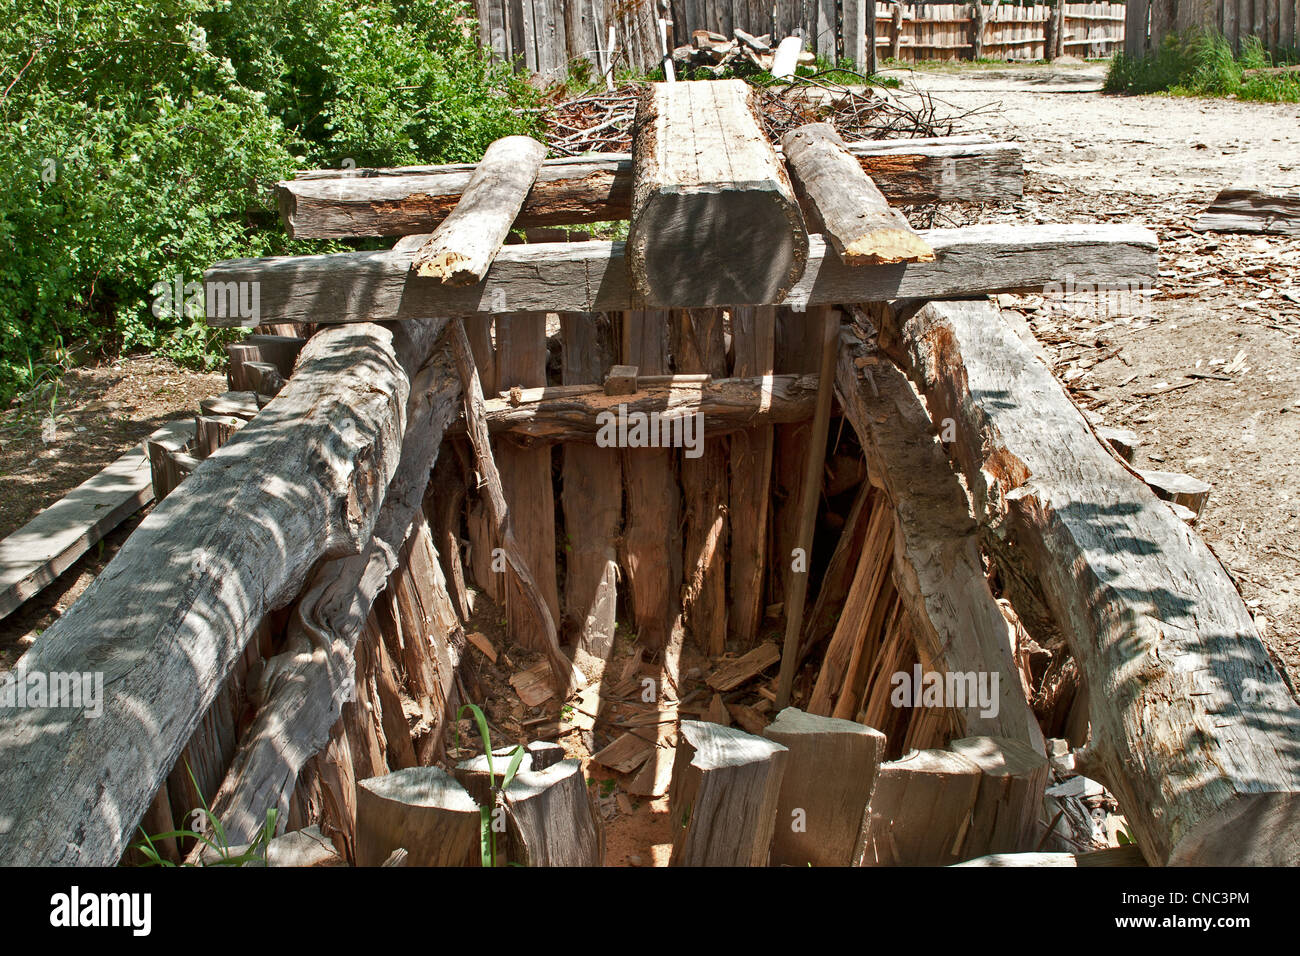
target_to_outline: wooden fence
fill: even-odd
[[[1182,33],[1192,29],[1212,29],[1221,32],[1239,52],[1246,37],[1257,37],[1265,48],[1273,53],[1300,48],[1300,2],[1296,0],[1220,0],[1176,3],[1172,0],[1129,0],[1128,9],[1127,40],[1124,51],[1129,55],[1140,55],[1158,46],[1168,33]]]
[[[706,29],[728,35],[737,27],[757,36],[771,34],[774,39],[796,34],[805,37],[805,48],[834,63],[846,58],[861,66],[866,60],[870,10],[875,9],[875,44],[879,58],[892,57],[905,61],[971,59],[978,49],[982,57],[1013,60],[1042,58],[1050,6],[982,5],[982,17],[974,17],[974,4],[874,3],[870,0],[660,0],[476,0],[481,42],[502,57],[548,79],[562,79],[572,61],[585,60],[597,71],[628,69],[642,71],[654,68],[662,59],[658,20],[663,19],[668,49],[690,42],[692,31]],[[1125,42],[1125,5],[1119,2],[1065,5],[1062,51],[1083,58],[1106,57],[1118,51]],[[1222,0],[1249,5],[1267,0]]]

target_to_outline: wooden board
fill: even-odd
[[[1271,195],[1250,188],[1224,188],[1208,208],[1194,221],[1192,228],[1199,231],[1269,233],[1300,235],[1300,195]]]
[[[335,323],[530,311],[627,311],[632,305],[623,243],[594,242],[521,244],[503,249],[483,283],[467,288],[448,287],[410,275],[410,252],[400,250],[224,261],[205,272],[206,282],[261,282],[261,320]],[[1072,275],[1076,281],[1129,288],[1149,288],[1156,276],[1156,238],[1148,229],[1124,225],[1052,225],[1024,226],[993,225],[922,231],[921,235],[936,252],[937,261],[865,268],[845,266],[819,236],[809,237],[807,270],[781,303],[801,308],[819,304],[945,298],[1024,290],[1040,292],[1046,284]],[[672,304],[680,308],[761,304],[729,301],[684,300]],[[215,326],[248,324],[254,320],[226,317],[207,320]]]
[[[0,617],[4,617],[50,584],[122,521],[154,499],[149,458],[141,445],[137,445],[0,542]],[[193,422],[181,421],[168,424],[151,435],[148,441],[182,445],[194,435]]]

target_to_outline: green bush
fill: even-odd
[[[1244,76],[1246,70],[1265,69],[1275,64],[1256,36],[1244,38],[1240,55],[1235,55],[1227,39],[1216,32],[1194,31],[1183,35],[1168,35],[1157,50],[1143,57],[1131,58],[1119,53],[1112,60],[1105,85],[1106,92],[1123,93],[1145,93],[1168,92],[1174,95],[1197,96],[1235,96],[1240,99],[1274,102],[1300,102],[1300,78],[1293,74]]]
[[[223,258],[321,251],[338,245],[289,240],[276,221],[269,187],[302,166],[385,165],[470,160],[500,135],[536,130],[535,96],[511,71],[491,63],[476,44],[477,27],[461,4],[442,0],[78,0],[45,6],[0,0],[0,170],[7,188],[0,192],[0,398],[30,386],[56,350],[82,340],[103,351],[153,349],[200,367],[221,359],[220,339],[207,330],[201,316],[156,307],[155,284],[197,281],[210,263]]]

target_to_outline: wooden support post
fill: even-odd
[[[858,163],[849,153],[834,127],[826,123],[810,123],[784,134],[782,143],[795,189],[845,264],[858,265],[934,261],[934,251],[911,227],[900,211],[893,209]]]
[[[774,429],[760,426],[735,432],[730,439],[730,500],[729,515],[731,528],[729,633],[744,647],[753,646],[763,621]],[[773,371],[776,309],[771,306],[741,306],[732,309],[732,332],[734,347],[733,374],[739,377],[768,376]]]
[[[892,13],[890,47],[890,58],[895,61],[900,60],[901,50],[903,15],[903,8],[901,0],[895,0]]]
[[[673,449],[629,448],[622,451],[625,497],[625,519],[621,559],[640,643],[653,651],[666,647],[678,618],[682,575],[681,500],[676,477],[676,453]],[[668,374],[669,368],[667,312],[625,312],[622,317],[622,361],[648,374]]]
[[[939,750],[921,750],[912,752],[897,760],[882,764],[864,825],[862,866],[935,866],[956,863],[966,858],[963,849],[980,785],[981,771],[975,763],[960,754]]]
[[[786,607],[786,624],[781,666],[775,704],[777,710],[783,709],[789,704],[796,668],[804,605],[811,566],[811,549],[820,494],[820,479],[823,469],[833,389],[832,384],[839,346],[840,313],[834,309],[823,309],[821,317],[822,354],[820,367],[818,400],[810,439],[800,502],[800,519],[797,548],[802,552],[802,568],[792,571]]]
[[[649,307],[686,307],[735,304],[760,304],[779,301],[804,272],[809,244],[799,208],[784,168],[760,126],[748,85],[738,80],[654,84],[638,103],[633,140],[635,171],[628,245],[630,281],[639,303]]]
[[[785,708],[763,732],[763,736],[787,747],[788,755],[777,808],[771,863],[778,866],[851,866],[857,862],[860,851],[860,836],[866,810],[876,786],[876,777],[885,752],[885,736],[873,728],[855,722],[815,716],[793,708]]]
[[[681,475],[685,524],[683,571],[683,619],[701,650],[712,658],[725,653],[727,627],[726,568],[728,545],[727,503],[728,499],[728,446],[726,438],[706,436],[701,415],[697,434],[698,454],[684,451],[681,457]],[[672,353],[679,373],[707,373],[718,378],[726,375],[726,353],[723,335],[723,314],[721,309],[674,311]]]
[[[769,859],[778,801],[788,753],[784,746],[719,724],[682,720],[669,793],[674,837],[670,866],[766,866]]]
[[[493,570],[493,552],[500,544],[494,537],[486,500],[477,486],[466,500],[466,523],[471,574],[478,587],[490,600],[504,608],[505,602],[504,576]],[[466,316],[463,321],[484,395],[497,394],[495,347],[493,341],[493,315]]]
[[[494,532],[522,596],[528,603],[545,641],[543,649],[547,656],[558,695],[563,699],[581,682],[581,677],[560,649],[554,619],[547,601],[531,572],[512,531],[509,512],[491,446],[484,415],[482,393],[469,341],[462,325],[454,322],[448,326],[452,350],[461,379],[466,417],[478,467],[482,479]]]
[[[481,281],[499,251],[536,179],[546,152],[544,144],[525,136],[509,136],[495,141],[488,147],[454,209],[412,259],[412,267],[418,274],[453,286],[474,284]]]
[[[963,857],[968,858],[992,853],[1015,852],[1034,849],[1038,837],[1037,822],[1042,811],[1044,791],[1049,778],[1049,765],[1045,756],[1020,741],[993,737],[970,737],[952,741],[949,749],[972,761],[981,769],[982,775],[972,815],[970,830],[962,849]]]
[[[575,632],[578,646],[597,657],[608,658],[613,650],[616,625],[618,564],[617,540],[622,524],[622,488],[619,450],[569,442],[563,447],[562,501],[567,542],[564,611],[568,625]],[[561,315],[562,373],[564,385],[600,383],[617,356],[616,332],[605,314],[570,313]]]
[[[508,822],[505,861],[531,867],[586,867],[603,866],[605,845],[603,821],[595,806],[579,760],[569,759],[560,761],[544,769],[521,770],[501,795]]]
[[[245,424],[245,420],[232,416],[200,415],[195,417],[195,437],[193,447],[194,456],[202,461],[222,446]]]
[[[505,498],[513,517],[511,524],[522,559],[528,567],[554,622],[559,620],[554,519],[555,508],[550,446],[524,447],[506,436],[496,442],[495,453]],[[499,315],[496,326],[496,382],[500,390],[518,386],[545,386],[547,352],[544,313]],[[508,580],[505,589],[505,603],[510,633],[515,640],[532,649],[545,650],[553,639],[530,609],[530,599]]]
[[[985,11],[982,0],[974,0],[970,6],[970,27],[971,57],[974,62],[982,59],[984,54]]]
[[[470,794],[445,770],[435,767],[416,767],[357,782],[357,822],[356,861],[358,866],[382,866],[396,850],[405,849],[409,866],[477,866],[480,862],[480,811]]]

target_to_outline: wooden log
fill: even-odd
[[[1045,756],[1022,742],[1004,738],[970,737],[952,741],[949,749],[976,763],[982,773],[971,820],[970,830],[961,852],[966,857],[1034,849],[1038,838],[1037,825],[1049,776],[1049,765]]]
[[[639,101],[633,134],[635,175],[628,243],[629,274],[638,306],[657,307],[766,303],[780,300],[803,273],[808,253],[807,233],[787,173],[759,125],[749,88],[742,80],[654,84]]]
[[[336,753],[348,746],[338,727],[342,706],[355,680],[354,650],[376,598],[398,566],[404,545],[415,530],[428,539],[422,511],[424,494],[446,425],[461,401],[461,390],[447,349],[435,347],[446,323],[428,321],[401,326],[392,333],[393,352],[408,385],[406,399],[399,412],[404,427],[397,464],[387,484],[367,538],[355,548],[333,552],[314,568],[300,592],[280,653],[266,663],[255,696],[261,704],[219,791],[210,803],[232,840],[251,840],[269,806],[287,814],[296,776],[308,759],[328,746]],[[319,761],[324,785],[333,789],[341,824],[350,825],[351,782],[335,777],[334,760]],[[245,428],[226,448],[236,447],[249,428]],[[304,373],[305,358],[292,381]],[[225,449],[208,460],[219,460]]]
[[[618,565],[617,540],[622,524],[622,489],[619,451],[569,442],[562,451],[562,502],[567,540],[564,607],[567,628],[576,634],[578,646],[594,656],[607,659],[613,650],[616,626]],[[565,386],[600,382],[616,357],[616,333],[607,316],[585,313],[561,315],[562,377]],[[489,429],[493,424],[489,409]]]
[[[681,499],[676,476],[676,450],[655,448],[625,448],[622,452],[624,492],[624,531],[620,556],[639,642],[653,651],[667,646],[679,616],[682,574]],[[622,317],[622,360],[648,374],[668,374],[669,366],[667,314],[663,312],[626,312]]]
[[[869,481],[862,483],[847,516],[839,538],[823,576],[814,604],[807,616],[799,654],[800,663],[814,647],[832,633],[840,617],[861,559],[873,509],[869,504],[873,487]]]
[[[476,486],[473,493],[468,499],[466,517],[470,564],[474,581],[489,599],[504,607],[505,600],[503,575],[493,570],[493,549],[500,544],[493,537],[492,522],[487,510],[487,503]],[[490,315],[465,316],[463,323],[484,394],[496,394],[496,363],[493,336],[494,318]],[[472,466],[466,465],[465,470],[473,476]]]
[[[285,380],[274,365],[268,362],[254,361],[245,361],[242,365],[243,373],[246,377],[251,391],[258,397],[259,405],[263,404],[263,397],[274,397],[283,387]]]
[[[862,866],[932,866],[953,864],[963,859],[963,849],[980,784],[981,772],[977,765],[963,755],[941,750],[912,751],[900,759],[881,764],[875,788],[864,824]]]
[[[845,147],[834,127],[826,123],[809,123],[787,132],[782,141],[793,185],[818,231],[824,233],[843,262],[848,265],[934,261],[934,252],[913,230],[902,213],[892,207]]]
[[[230,416],[239,418],[245,421],[250,421],[259,411],[255,395],[251,392],[244,392],[228,392],[200,400],[200,410],[203,415]]]
[[[618,440],[618,415],[659,416],[652,448],[660,445],[663,426],[697,413],[703,415],[703,432],[717,436],[755,425],[810,421],[815,411],[817,375],[785,375],[677,384],[678,375],[668,384],[648,385],[627,395],[609,396],[603,386],[565,386],[521,389],[510,397],[484,402],[488,431],[534,442],[597,443],[604,450]],[[455,422],[450,431],[454,435],[464,431],[464,421]],[[646,442],[652,441],[647,429]]]
[[[992,854],[965,861],[954,865],[964,867],[1047,867],[1070,868],[1095,867],[1141,867],[1147,865],[1135,843],[1130,845],[1080,853],[1058,852],[1027,852]]]
[[[675,830],[670,866],[765,866],[769,861],[778,801],[788,753],[783,745],[711,722],[681,721],[670,789],[670,809]]]
[[[733,432],[730,437],[729,514],[731,531],[730,554],[730,605],[728,619],[729,634],[744,647],[753,646],[763,621],[774,434],[772,427],[760,426]],[[734,355],[733,374],[738,377],[770,376],[773,371],[776,309],[770,306],[748,307],[742,306],[731,309]],[[765,394],[770,381],[773,398],[776,392],[776,379],[764,380]],[[710,425],[706,415],[705,428],[708,434],[720,430]]]
[[[155,498],[148,453],[143,445],[137,445],[0,542],[0,617],[4,617],[49,585],[121,522]],[[145,440],[172,446],[183,445],[191,438],[193,426],[188,422],[173,422],[164,426]]]
[[[602,866],[604,861],[605,837],[603,821],[595,806],[579,760],[567,758],[544,769],[521,770],[501,795],[507,818],[507,833],[505,861],[531,867]]]
[[[803,40],[802,36],[788,36],[779,43],[775,52],[771,72],[772,76],[777,79],[787,79],[794,76],[802,48]]]
[[[318,174],[277,184],[276,190],[282,219],[291,236],[302,238],[420,235],[432,232],[455,207],[472,175],[472,166],[432,166],[333,172],[327,179]],[[891,203],[900,205],[957,199],[986,202],[1005,202],[1022,194],[1021,152],[1014,143],[994,143],[986,135],[912,140],[850,142],[848,148]],[[629,219],[631,212],[633,161],[627,153],[547,160],[514,223],[521,229]]]
[[[436,767],[416,767],[357,782],[357,830],[356,853],[358,866],[381,866],[398,849],[405,849],[409,866],[477,866],[480,862],[480,811],[470,794],[446,771]]]
[[[632,306],[623,243],[594,242],[520,245],[503,248],[483,284],[460,289],[409,277],[409,252],[387,251],[228,261],[214,265],[205,275],[207,282],[260,281],[262,316],[337,323],[415,319],[430,315],[469,315],[481,312],[512,313],[524,311],[626,311]],[[798,284],[778,303],[806,309],[812,305],[981,295],[996,292],[1035,291],[1067,274],[1102,288],[1146,288],[1155,280],[1156,240],[1150,230],[1124,225],[1052,225],[1028,226],[988,225],[921,232],[937,255],[934,263],[905,263],[868,269],[845,266],[819,236],[810,237],[808,266]],[[699,301],[678,301],[678,307],[728,306],[749,303],[720,300],[710,295]],[[213,326],[238,326],[243,320],[228,317],[208,319]]]
[[[724,653],[727,636],[726,565],[728,546],[727,494],[728,448],[726,440],[709,434],[706,423],[697,438],[699,448],[683,453],[680,468],[685,527],[684,538],[682,609],[684,622],[701,650],[712,658]],[[726,350],[723,335],[723,312],[719,309],[679,311],[673,314],[672,354],[679,373],[706,373],[720,378],[726,375]]]
[[[560,620],[556,562],[554,517],[555,509],[550,447],[525,447],[505,437],[496,442],[494,450],[507,506],[512,516],[511,525],[523,561],[528,567],[553,622]],[[546,385],[546,351],[545,314],[499,315],[496,327],[496,380],[499,388]],[[530,597],[520,591],[518,578],[506,580],[505,603],[509,630],[512,638],[530,649],[545,650],[549,642],[546,627],[533,613]]]
[[[970,36],[971,58],[974,62],[984,58],[984,47],[985,15],[983,3],[979,0],[975,0],[970,6]]]
[[[496,140],[489,146],[466,186],[457,205],[414,256],[412,267],[417,274],[450,285],[470,285],[481,281],[503,244],[536,178],[546,151],[544,144],[525,136],[510,136]]]
[[[90,660],[114,689],[99,720],[70,722],[56,710],[29,709],[0,716],[0,837],[8,862],[116,864],[148,805],[268,610],[283,605],[301,589],[305,574],[322,557],[360,551],[366,544],[399,456],[409,387],[387,329],[366,325],[322,331],[305,348],[296,374],[281,396],[147,516],[105,570],[23,659],[31,671],[82,671]]]
[[[201,415],[195,417],[194,457],[203,460],[227,442],[245,423],[243,419],[233,416]]]
[[[1271,195],[1251,188],[1224,188],[1210,205],[1194,222],[1192,228],[1199,231],[1267,233],[1293,235],[1300,234],[1300,195]]]
[[[544,651],[547,657],[555,687],[561,697],[567,697],[571,690],[582,683],[581,676],[560,649],[553,617],[546,599],[538,586],[515,538],[484,418],[482,393],[469,341],[461,324],[451,323],[450,330],[452,351],[462,382],[465,412],[478,468],[482,478],[495,539],[500,541],[503,555],[519,587],[519,592],[528,602],[536,619],[540,624],[545,641]]]
[[[943,673],[976,673],[998,678],[995,712],[991,714],[971,702],[955,710],[963,730],[956,736],[981,735],[1012,737],[1040,750],[1043,746],[1042,733],[1022,691],[1013,651],[1013,632],[993,598],[983,569],[977,525],[970,516],[966,492],[948,465],[941,446],[933,440],[931,418],[900,370],[845,332],[837,372],[836,395],[867,456],[869,472],[889,500],[895,515],[893,583],[916,628],[917,651]]]
[[[424,507],[425,513],[433,529],[435,545],[443,572],[461,620],[468,621],[473,615],[473,609],[466,582],[462,557],[461,523],[466,495],[465,483],[454,454],[440,454],[436,463]]]
[[[150,436],[144,443],[150,466],[153,496],[156,501],[161,501],[193,470],[190,461],[182,457],[193,441],[194,435],[192,428],[182,432],[166,431]]]
[[[855,722],[815,716],[793,708],[786,708],[763,730],[763,736],[787,747],[788,755],[777,808],[771,863],[780,866],[850,866],[856,864],[860,851],[860,836],[865,813],[876,785],[876,778],[885,750],[885,736],[873,728]]]
[[[932,303],[889,333],[899,355],[938,418],[951,416],[957,426],[953,454],[966,477],[986,542],[1016,605],[1035,600],[1047,606],[1065,634],[1089,689],[1091,742],[1078,761],[1081,770],[1114,792],[1149,863],[1292,864],[1300,857],[1300,756],[1280,742],[1300,735],[1300,712],[1261,642],[1240,596],[1208,547],[1095,441],[1072,401],[987,302]]]
[[[244,367],[246,362],[260,361],[260,351],[256,346],[241,342],[226,345],[228,358],[227,381],[231,392],[253,391],[249,378]]]
[[[291,377],[297,358],[308,339],[296,335],[250,334],[243,339],[241,344],[256,349],[257,357],[252,360],[266,362],[274,366],[282,377],[286,380]]]
[[[1194,518],[1203,510],[1211,488],[1209,484],[1186,474],[1154,470],[1136,469],[1136,474],[1163,500],[1175,503],[1190,511]]]

